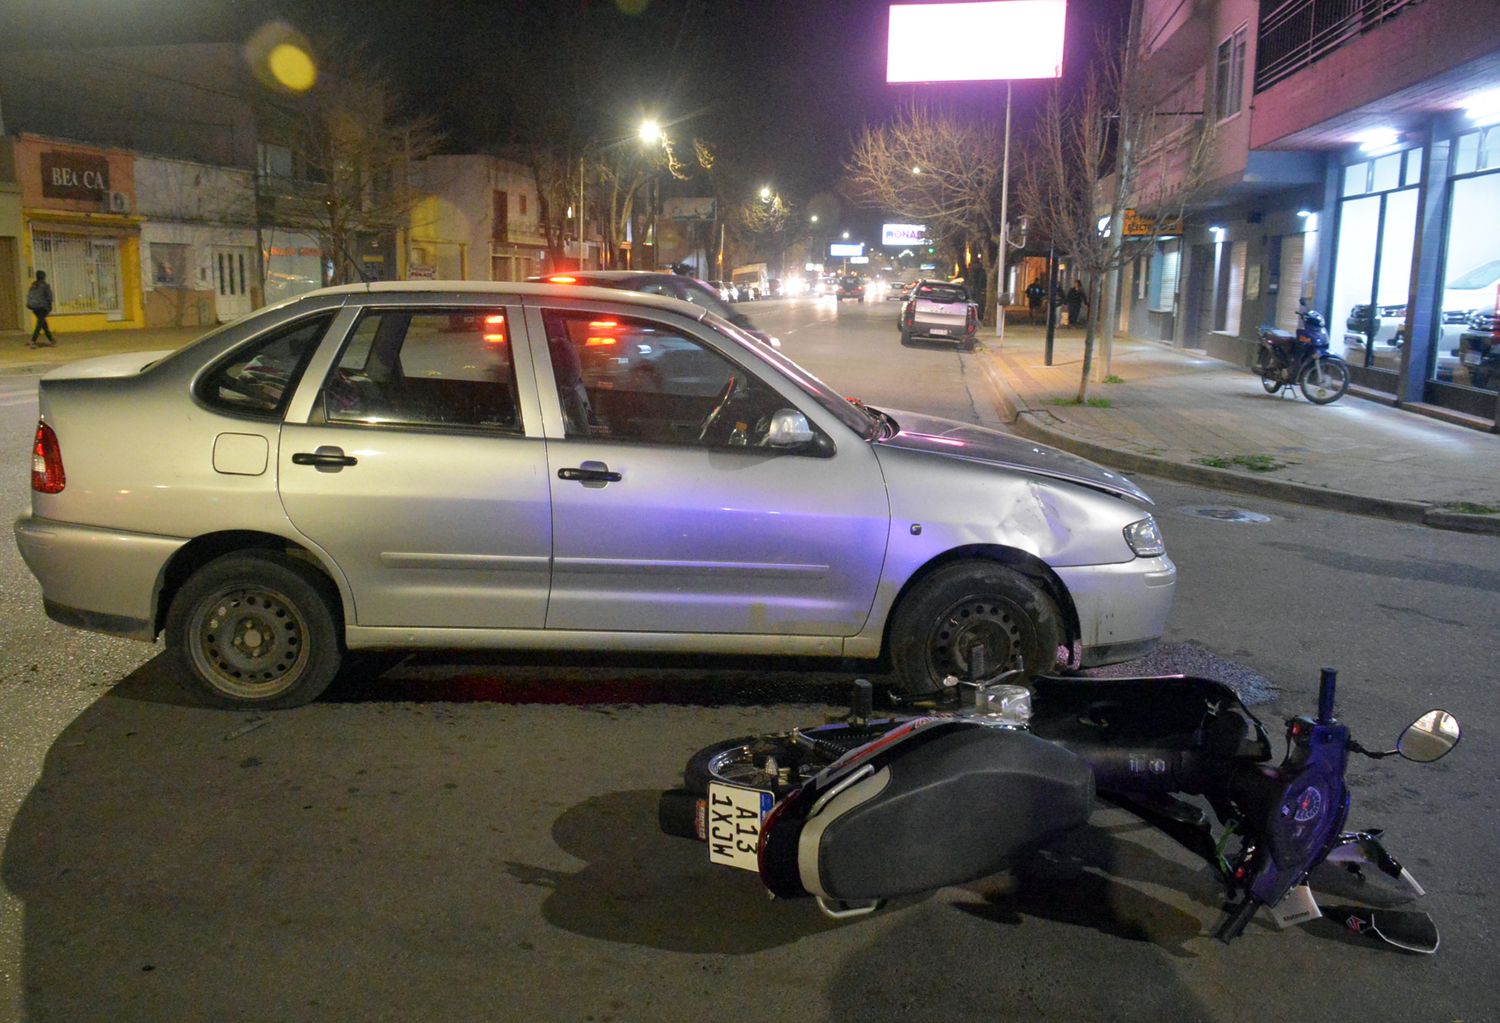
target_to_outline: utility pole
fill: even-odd
[[[1134,117],[1132,108],[1142,21],[1141,0],[1132,0],[1126,47],[1120,66],[1119,92],[1120,100],[1116,146],[1115,187],[1109,224],[1111,260],[1112,265],[1106,269],[1100,308],[1090,312],[1100,318],[1099,357],[1095,371],[1096,379],[1101,381],[1111,374],[1112,341],[1118,322],[1118,306],[1122,269],[1120,259],[1123,249],[1124,210],[1128,189],[1128,175],[1132,173]]]

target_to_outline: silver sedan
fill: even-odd
[[[1023,666],[1029,672],[1129,659],[1150,647],[1164,630],[1176,578],[1144,494],[1128,480],[1082,460],[978,427],[850,403],[775,350],[698,306],[655,296],[546,284],[411,282],[322,289],[228,325],[177,352],[89,359],[55,371],[41,381],[30,512],[15,523],[17,541],[53,620],[152,642],[163,631],[184,682],[213,705],[287,707],[313,700],[331,681],[348,649],[483,648],[708,652],[887,658],[900,688],[925,693],[950,674],[965,677]]]

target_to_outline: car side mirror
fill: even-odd
[[[1397,741],[1397,750],[1404,759],[1423,763],[1435,761],[1446,755],[1457,745],[1461,737],[1461,728],[1457,719],[1445,710],[1434,709],[1421,716],[1403,731]]]
[[[809,444],[815,439],[815,435],[805,415],[793,409],[788,408],[777,411],[771,417],[766,438],[767,445],[774,448],[792,448]]]

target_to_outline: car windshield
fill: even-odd
[[[917,298],[943,303],[956,303],[969,301],[966,289],[957,285],[935,284],[924,284],[917,288],[915,294]]]
[[[1500,281],[1500,260],[1495,260],[1483,264],[1448,282],[1447,288],[1457,290],[1472,290],[1490,287]]]
[[[749,354],[775,368],[781,376],[787,379],[865,440],[873,439],[880,431],[883,418],[873,412],[866,412],[831,389],[817,378],[778,351],[769,347],[724,318],[708,313],[701,321],[723,335],[735,341]]]

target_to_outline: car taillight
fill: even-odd
[[[967,310],[966,323],[966,333],[971,334],[977,333],[978,319],[976,310],[972,307]]]
[[[40,493],[57,494],[65,488],[65,476],[59,442],[55,433],[50,426],[40,421],[36,430],[33,454],[32,489]]]
[[[914,322],[914,305],[909,303],[905,310],[905,320],[906,326],[911,327]]]

